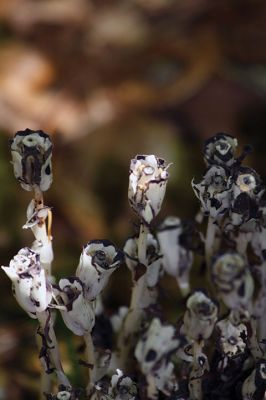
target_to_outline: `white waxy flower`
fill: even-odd
[[[207,296],[201,291],[195,291],[188,299],[186,305],[187,309],[184,316],[184,324],[182,328],[182,332],[190,339],[197,341],[204,339],[208,339],[211,335],[217,320],[218,309],[215,303]]]
[[[85,293],[85,298],[88,300],[93,300],[101,292],[108,282],[111,275],[119,266],[123,261],[123,253],[119,250],[108,240],[92,240],[84,248],[81,254],[79,264],[76,271],[76,276],[83,282]]]
[[[59,306],[64,306],[65,309],[60,308],[61,315],[67,327],[75,334],[81,336],[88,332],[92,332],[91,331],[94,326],[95,322],[94,303],[90,302],[85,299],[84,294],[82,282],[76,277],[72,277],[67,279],[60,279],[58,286],[54,286],[54,294],[56,301]]]
[[[236,356],[244,352],[246,348],[247,334],[247,329],[245,325],[241,323],[237,325],[233,325],[229,319],[225,319],[220,321],[216,324],[216,328],[218,329],[220,337],[219,344],[220,342],[220,347],[222,351],[227,357],[231,357]]]
[[[180,347],[181,341],[176,335],[175,329],[170,325],[163,325],[158,318],[154,318],[151,323],[146,333],[142,336],[137,345],[135,351],[135,356],[139,362],[142,373],[147,376],[151,374],[155,379],[157,389],[167,392],[170,390],[169,385],[171,381],[173,387],[175,380],[173,376],[173,365],[169,359],[171,354],[177,350]]]
[[[19,304],[31,317],[35,317],[34,313],[45,311],[52,299],[52,293],[51,288],[46,279],[45,272],[40,263],[40,259],[38,254],[28,248],[22,248],[14,258],[10,262],[9,266],[7,267],[2,266],[2,268],[11,280],[13,285],[14,294]]]
[[[242,399],[245,400],[265,399],[266,383],[266,361],[264,360],[260,360],[256,365],[254,369],[251,374],[247,377],[243,384],[242,389]]]
[[[166,165],[164,160],[152,155],[138,155],[133,159],[131,160],[128,193],[129,203],[133,209],[145,223],[149,225],[159,212],[164,198],[167,182],[169,175],[167,171],[168,166]]]
[[[246,309],[246,308],[252,297],[254,289],[254,282],[244,258],[237,253],[231,252],[219,256],[214,259],[211,269],[211,274],[213,282],[217,289],[219,295],[227,307],[231,309]]]
[[[131,378],[123,374],[122,370],[117,369],[115,374],[112,376],[111,381],[111,385],[109,391],[109,395],[116,400],[133,400],[136,398],[137,394],[137,387],[135,383],[133,382]]]
[[[235,155],[238,143],[236,138],[228,134],[223,133],[219,133],[214,136],[210,138],[205,141],[204,150],[204,158],[207,165],[219,165],[232,166],[235,162]]]
[[[26,130],[17,132],[14,138],[10,142],[12,161],[15,176],[21,184],[22,188],[28,191],[32,190],[34,186],[38,186],[41,191],[46,191],[51,186],[52,180],[52,168],[51,164],[52,150],[52,144],[49,135],[48,135],[42,131],[33,131],[27,128]]]
[[[157,233],[158,241],[159,239],[160,249],[163,255],[163,259],[162,261],[164,270],[170,275],[176,278],[178,284],[183,295],[187,295],[190,289],[189,280],[189,272],[191,268],[193,261],[193,253],[182,246],[179,241],[181,235],[183,230],[181,220],[176,217],[167,217],[160,226]]]
[[[231,204],[231,180],[228,176],[226,171],[223,167],[219,166],[211,166],[207,171],[204,176],[202,181],[196,184],[193,178],[192,183],[192,187],[197,198],[200,200],[202,212],[206,215],[210,215],[211,217],[216,218],[223,216],[229,209]]]

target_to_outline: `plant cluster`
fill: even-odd
[[[266,306],[266,209],[263,197],[265,189],[257,172],[241,164],[251,149],[247,146],[237,157],[237,140],[228,134],[219,133],[205,142],[204,151],[206,170],[200,182],[192,181],[192,187],[202,207],[196,218],[197,224],[183,221],[176,216],[168,216],[159,226],[155,227],[154,220],[160,211],[169,177],[169,164],[154,155],[138,155],[131,161],[128,192],[129,202],[139,221],[139,233],[126,241],[122,251],[108,240],[91,240],[84,246],[74,276],[61,278],[57,283],[50,270],[53,259],[52,236],[52,211],[44,202],[43,192],[49,189],[52,182],[52,145],[49,136],[43,132],[28,129],[16,133],[10,145],[15,176],[25,190],[34,192],[27,210],[27,219],[23,228],[32,230],[34,241],[31,247],[22,248],[3,269],[11,280],[15,298],[28,315],[38,321],[39,355],[42,369],[40,398],[52,400],[71,400],[85,398],[95,400],[174,399],[178,400],[227,399],[259,400],[265,398],[266,382],[266,365],[265,354],[266,322],[264,317]],[[84,339],[88,382],[85,390],[75,387],[69,380],[63,368],[55,331],[56,310],[60,312],[66,328]],[[113,272],[124,264],[130,269],[133,284],[130,304],[119,308],[115,314],[107,315],[100,297]],[[166,321],[160,308],[158,286],[163,273],[174,277],[185,302],[183,317],[174,324]],[[190,271],[197,255],[206,264],[206,276],[202,276],[201,289],[191,290]],[[203,222],[208,219],[206,230]]]

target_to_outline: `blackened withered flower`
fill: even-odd
[[[207,165],[220,165],[229,167],[233,165],[235,161],[235,155],[236,149],[238,144],[237,139],[230,135],[225,133],[217,133],[216,135],[210,138],[205,141],[204,150],[204,158]]]
[[[202,181],[196,184],[193,178],[192,183],[192,187],[197,198],[200,200],[202,212],[206,215],[209,215],[214,218],[218,218],[219,216],[223,216],[228,210],[230,206],[231,196],[231,180],[227,172],[223,167],[219,166],[211,166],[207,171],[204,176]]]
[[[246,348],[247,336],[247,328],[242,322],[237,325],[233,325],[229,319],[225,319],[220,321],[215,325],[218,330],[219,334],[219,343],[221,351],[228,357],[232,357],[237,356],[244,352]]]
[[[158,239],[160,244],[160,249],[162,253],[163,257],[162,261],[164,270],[170,275],[176,279],[181,291],[183,295],[187,295],[190,289],[189,278],[189,272],[191,268],[193,261],[193,253],[185,248],[180,243],[180,237],[183,232],[183,227],[181,221],[178,217],[167,217],[159,227],[157,234]]]
[[[23,189],[30,191],[32,190],[34,186],[38,186],[42,192],[48,190],[52,182],[52,166],[51,162],[52,152],[52,144],[49,135],[40,130],[35,131],[27,129],[23,131],[18,131],[15,136],[10,142],[11,153],[12,157],[12,162],[14,170],[14,174],[16,178],[20,183]]]
[[[229,252],[215,257],[212,264],[211,270],[211,274],[213,282],[216,287],[218,296],[222,299],[226,306],[234,310],[246,308],[252,297],[254,288],[254,284],[253,279],[244,258],[239,254],[235,252]]]
[[[233,176],[232,194],[231,209],[230,217],[231,223],[235,226],[239,226],[247,222],[252,219],[259,219],[259,210],[260,200],[265,190],[262,184],[260,176],[256,172],[256,171],[248,167],[239,167]]]
[[[93,300],[102,290],[106,285],[111,275],[119,266],[123,260],[123,253],[119,250],[108,240],[91,240],[84,248],[81,254],[79,264],[76,271],[76,275],[82,282],[84,286],[86,299]]]
[[[118,369],[117,369],[115,374],[112,376],[111,380],[111,384],[108,395],[112,396],[111,398],[115,400],[133,400],[136,398],[137,394],[137,386],[129,376],[124,375],[122,371]]]
[[[133,159],[131,160],[129,181],[128,196],[130,205],[145,224],[150,224],[159,212],[164,198],[167,182],[169,175],[167,171],[168,166],[164,160],[153,155],[138,155]]]
[[[218,317],[218,307],[206,294],[201,291],[195,291],[188,299],[186,305],[186,310],[183,321],[182,333],[184,333],[189,339],[199,341],[203,339],[208,339],[211,335]]]
[[[57,303],[60,307],[61,314],[64,321],[66,325],[71,331],[77,335],[82,336],[87,332],[91,332],[94,325],[95,321],[94,303],[86,300],[84,296],[84,292],[82,282],[76,277],[65,279],[60,279],[58,286],[54,286],[53,292]]]

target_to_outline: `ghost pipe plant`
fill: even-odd
[[[40,260],[46,269],[49,275],[51,275],[51,265],[53,258],[53,253],[51,239],[51,225],[52,217],[51,210],[44,205],[43,192],[50,188],[52,181],[52,166],[51,162],[52,152],[52,144],[49,135],[41,131],[33,131],[28,129],[17,132],[14,138],[10,142],[10,146],[15,177],[20,183],[23,189],[34,192],[34,198],[30,203],[27,210],[27,221],[23,228],[30,228],[34,234],[35,240],[32,246],[34,250],[40,254]],[[46,220],[49,222],[46,228]]]
[[[55,313],[59,311],[66,326],[74,334],[84,338],[86,360],[80,362],[89,367],[85,398],[89,400],[163,400],[170,399],[203,400],[207,399],[224,400],[262,400],[265,396],[265,355],[266,325],[265,321],[266,297],[266,209],[263,197],[265,189],[256,171],[241,164],[251,149],[246,146],[241,154],[237,155],[237,140],[229,134],[219,133],[205,142],[204,155],[206,169],[200,182],[192,181],[192,188],[200,204],[202,218],[197,220],[198,225],[204,216],[208,217],[207,230],[200,231],[200,227],[191,221],[186,222],[177,217],[168,217],[156,227],[155,220],[161,208],[168,180],[167,163],[154,155],[138,155],[131,161],[128,194],[130,205],[137,216],[140,227],[137,235],[127,239],[122,252],[108,240],[90,240],[83,248],[76,271],[69,277],[62,277],[57,284],[51,275],[51,265],[53,258],[50,208],[44,205],[43,194],[50,186],[52,181],[51,156],[52,145],[48,135],[42,132],[27,129],[17,133],[10,143],[15,176],[25,190],[34,192],[34,197],[28,205],[25,228],[31,229],[35,239],[31,247],[22,248],[3,270],[12,281],[13,292],[19,304],[31,318],[39,320],[40,361],[44,371],[41,386],[41,400],[83,400],[80,390],[71,385],[62,368],[54,327]],[[106,312],[101,296],[113,272],[124,262],[131,272],[133,287],[129,307],[122,306],[112,315]],[[165,320],[159,294],[160,279],[164,271],[176,280],[182,295],[186,296],[186,306],[178,303],[179,320],[173,326]],[[196,267],[198,261],[208,265],[206,276],[201,273],[200,289],[194,288],[195,282],[190,282],[190,269]],[[58,387],[55,394],[49,376],[56,371]],[[211,299],[207,294],[206,288],[211,292]]]

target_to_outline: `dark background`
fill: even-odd
[[[185,218],[193,218],[199,206],[191,190],[190,182],[193,176],[200,176],[204,169],[201,152],[204,139],[219,131],[224,131],[237,136],[241,148],[246,143],[253,144],[254,150],[248,161],[263,177],[266,173],[265,160],[266,148],[266,50],[266,3],[262,0],[136,0],[132,1],[84,0],[1,0],[0,5],[0,241],[1,264],[6,265],[22,246],[31,245],[32,234],[21,229],[25,221],[25,211],[32,194],[23,191],[13,177],[7,140],[16,132],[25,128],[42,129],[53,136],[54,148],[53,162],[54,180],[52,187],[45,195],[46,204],[53,207],[54,220],[53,229],[55,255],[54,272],[58,277],[74,274],[82,247],[89,239],[108,238],[122,247],[126,237],[134,232],[134,219],[127,203],[128,172],[130,159],[138,153],[155,154],[173,163],[165,201],[157,222],[170,213]],[[33,333],[36,326],[17,305],[11,294],[10,282],[2,271],[0,283],[1,296],[0,319],[0,399],[35,399],[38,388],[38,362]],[[115,274],[105,296],[105,303],[109,311],[127,302],[130,294],[130,277],[124,268]],[[75,356],[76,343],[70,334],[65,340],[66,330],[59,321],[58,330],[63,352],[68,373],[75,374],[68,359]],[[175,282],[166,281],[164,286],[173,308],[179,295]],[[76,372],[75,381],[80,381]]]

